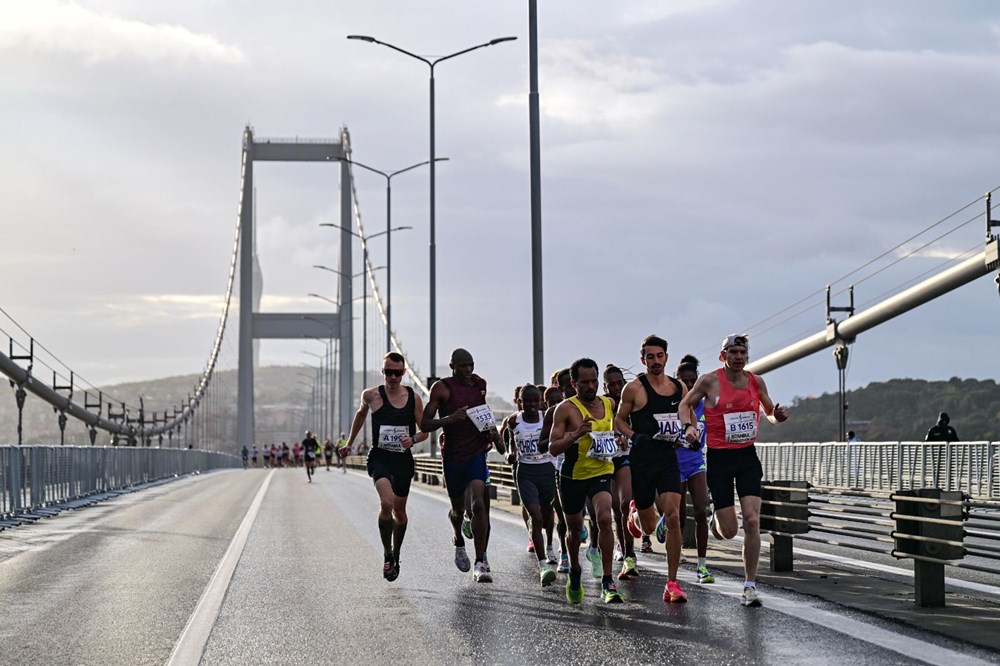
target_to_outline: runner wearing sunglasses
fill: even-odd
[[[414,473],[414,461],[411,449],[413,444],[427,439],[427,433],[417,433],[417,423],[423,411],[421,400],[410,387],[401,385],[406,369],[404,356],[390,351],[383,359],[382,372],[385,378],[383,385],[367,389],[363,392],[361,403],[353,421],[347,447],[351,446],[364,425],[367,416],[371,411],[371,431],[373,444],[367,459],[368,474],[373,479],[380,503],[378,526],[384,550],[383,578],[391,582],[398,578],[400,566],[399,555],[407,524],[406,503]]]

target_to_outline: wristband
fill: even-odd
[[[681,426],[681,430],[682,434],[686,433],[687,428],[694,427],[694,423],[683,423]]]

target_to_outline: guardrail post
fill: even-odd
[[[809,517],[807,483],[802,481],[763,481],[761,499],[760,532],[771,532],[772,544],[770,551],[770,570],[776,572],[793,571],[793,535],[806,533],[810,530],[807,522]]]
[[[696,518],[692,501],[689,493],[685,493],[685,522],[682,528],[682,546],[686,548],[694,548],[697,546],[696,533]],[[628,516],[623,516],[624,521]]]
[[[917,490],[900,491],[892,495],[896,510],[891,516],[897,523],[892,535],[895,541],[894,557],[903,558],[908,557],[914,559],[915,604],[922,607],[945,607],[945,582],[944,567],[948,560],[964,558],[964,527],[962,523],[966,516],[962,493],[957,491],[943,491],[938,488],[922,488]]]
[[[516,487],[510,490],[510,502],[512,506],[519,506],[521,503],[519,493]]]

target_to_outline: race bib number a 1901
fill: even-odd
[[[378,447],[386,451],[400,453],[405,450],[401,440],[410,435],[408,426],[388,425],[382,425],[379,430]]]
[[[618,446],[613,431],[593,431],[589,433],[591,438],[591,444],[590,448],[587,452],[587,456],[593,459],[604,461],[609,461],[614,457],[618,450]]]
[[[724,414],[725,437],[725,441],[733,443],[750,443],[755,441],[757,437],[758,417],[757,413],[750,411],[738,412]]]
[[[476,426],[481,432],[485,432],[494,429],[496,425],[494,416],[490,407],[486,404],[473,407],[467,408],[466,412],[468,417]]]

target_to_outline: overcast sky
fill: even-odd
[[[346,124],[357,161],[390,170],[428,159],[427,68],[386,48],[344,39],[348,33],[369,34],[421,54],[440,56],[506,34],[520,39],[443,63],[437,71],[437,154],[452,159],[438,168],[438,357],[443,363],[456,345],[473,351],[479,372],[502,394],[531,376],[527,3],[438,0],[174,2],[0,0],[0,201],[2,208],[0,307],[81,375],[94,384],[202,371],[218,321],[236,222],[242,129],[250,122],[259,137],[333,137]],[[994,2],[710,1],[567,0],[539,2],[545,288],[546,367],[554,369],[582,356],[635,366],[639,340],[652,331],[669,339],[672,364],[692,351],[711,369],[720,338],[753,325],[751,355],[757,357],[824,327],[822,296],[806,314],[773,327],[796,310],[770,317],[1000,185],[1000,26]],[[860,337],[852,349],[849,388],[892,378],[998,377],[1000,301],[991,278],[985,277]],[[335,296],[335,283],[311,265],[338,262],[338,234],[317,224],[340,221],[335,171],[322,165],[265,164],[257,169],[259,250],[265,281],[264,310],[322,309],[307,291]],[[428,364],[428,180],[417,170],[394,181],[393,222],[415,227],[394,237],[394,319],[401,338],[424,375]],[[856,288],[860,306],[967,251],[982,250],[983,224],[981,218]],[[767,376],[772,394],[780,400],[837,389],[833,356],[828,350]],[[357,173],[361,209],[371,231],[385,225],[382,179]],[[263,363],[302,363],[304,342],[264,342]],[[982,211],[980,203],[890,255],[893,260]],[[372,240],[373,261],[382,263],[383,241]],[[836,285],[843,288],[869,274],[870,269]]]

